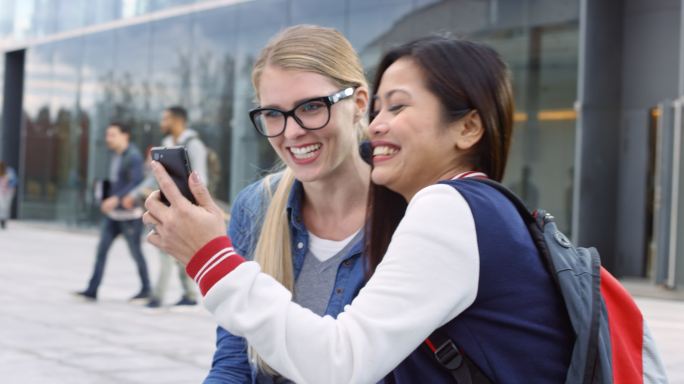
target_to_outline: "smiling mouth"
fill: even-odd
[[[381,145],[373,148],[373,156],[391,156],[398,152],[399,150],[398,148],[390,146]]]
[[[321,143],[316,143],[318,144],[313,144],[301,147],[289,147],[288,149],[295,159],[302,160],[312,158],[321,147]]]

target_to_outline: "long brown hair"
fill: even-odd
[[[478,111],[484,132],[479,142],[466,154],[468,163],[494,180],[501,181],[505,170],[512,132],[513,120],[513,99],[509,71],[497,52],[488,46],[470,41],[433,36],[416,40],[393,49],[385,54],[378,67],[373,88],[374,94],[378,90],[383,74],[393,63],[402,58],[410,58],[422,71],[427,89],[441,102],[446,122],[456,121],[472,110]],[[392,236],[405,213],[407,203],[403,197],[385,187],[371,183],[369,194],[365,233],[368,277],[372,274],[386,252]]]

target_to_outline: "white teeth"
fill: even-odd
[[[386,156],[395,154],[399,150],[395,148],[387,146],[378,146],[373,148],[373,156]]]
[[[313,144],[303,147],[290,147],[289,149],[296,159],[304,159],[313,157],[316,150],[320,149],[321,144]]]

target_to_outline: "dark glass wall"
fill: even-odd
[[[104,140],[104,132],[109,120],[114,117],[116,87],[114,79],[116,31],[108,31],[101,33],[88,35],[83,38],[83,51],[80,82],[80,97],[79,101],[80,121],[83,141],[87,142],[87,172],[82,187],[83,199],[85,203],[84,216],[90,221],[94,221],[100,211],[93,203],[93,196],[92,191],[96,180],[102,180],[107,178],[109,153]]]
[[[190,125],[219,156],[223,167],[218,198],[229,201],[240,189],[274,166],[275,156],[267,141],[256,134],[245,113],[255,104],[250,75],[255,58],[269,39],[282,28],[299,22],[335,27],[346,35],[358,51],[370,78],[381,53],[390,46],[421,36],[436,33],[464,36],[493,45],[509,64],[514,84],[517,109],[515,135],[505,182],[523,196],[531,206],[543,206],[556,214],[562,229],[569,229],[575,126],[574,104],[577,80],[578,2],[523,0],[504,2],[476,1],[395,0],[372,1],[356,0],[257,0],[92,34],[27,48],[25,99],[25,134],[23,218],[45,218],[76,223],[91,223],[98,215],[91,201],[92,182],[107,175],[109,154],[104,144],[104,130],[110,120],[122,120],[134,126],[133,141],[142,149],[160,142],[159,119],[163,108],[176,103],[187,107],[190,113]],[[110,14],[130,12],[113,7],[103,10],[85,3],[83,20],[107,19]],[[189,1],[138,2],[135,12],[147,12]]]
[[[220,158],[222,166],[218,189],[216,198],[229,202],[229,191],[231,180],[231,150],[234,137],[231,128],[235,118],[234,107],[236,100],[235,93],[236,65],[238,33],[238,7],[227,7],[209,13],[196,15],[193,23],[192,40],[193,50],[190,59],[193,70],[191,74],[189,91],[191,102],[190,126],[198,131],[206,144],[212,148]]]
[[[23,159],[21,173],[21,182],[23,186],[23,192],[20,197],[22,202],[20,216],[28,218],[51,219],[55,218],[57,194],[56,172],[58,140],[55,129],[52,124],[55,113],[51,109],[51,98],[55,88],[53,81],[53,55],[56,45],[46,45],[33,48],[27,51],[26,58],[24,100],[23,107],[25,111],[23,142]]]
[[[4,158],[3,149],[4,143],[4,139],[3,116],[3,110],[4,98],[4,94],[5,62],[5,54],[0,51],[0,90],[4,90],[0,92],[0,159]]]
[[[123,19],[129,19],[180,6],[185,6],[211,0],[0,0],[0,40],[21,41],[27,38],[47,36],[56,33],[64,32]]]

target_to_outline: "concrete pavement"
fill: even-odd
[[[152,310],[126,302],[140,288],[135,268],[122,239],[117,240],[112,249],[97,303],[88,303],[74,297],[70,293],[84,288],[91,271],[97,239],[96,230],[75,232],[29,223],[11,222],[8,230],[0,232],[0,383],[106,384],[161,383],[200,383],[210,366],[213,349],[215,324],[201,306],[185,312],[178,312],[170,309]],[[670,382],[684,384],[684,301],[638,297],[637,302],[645,314],[666,366]],[[158,255],[154,248],[145,243],[144,249],[154,283],[158,267]],[[176,301],[181,293],[180,284],[173,274],[167,302]]]
[[[176,312],[168,309],[152,310],[126,302],[141,288],[134,264],[122,239],[118,239],[111,249],[98,302],[85,302],[73,296],[70,292],[84,289],[91,272],[98,233],[75,233],[12,222],[7,231],[0,231],[0,383],[88,383],[200,383],[210,366],[215,336],[215,323],[200,305],[186,312]],[[156,249],[146,243],[144,250],[150,268],[151,278],[155,282],[159,264]],[[167,301],[177,301],[181,293],[179,280],[172,275]]]

